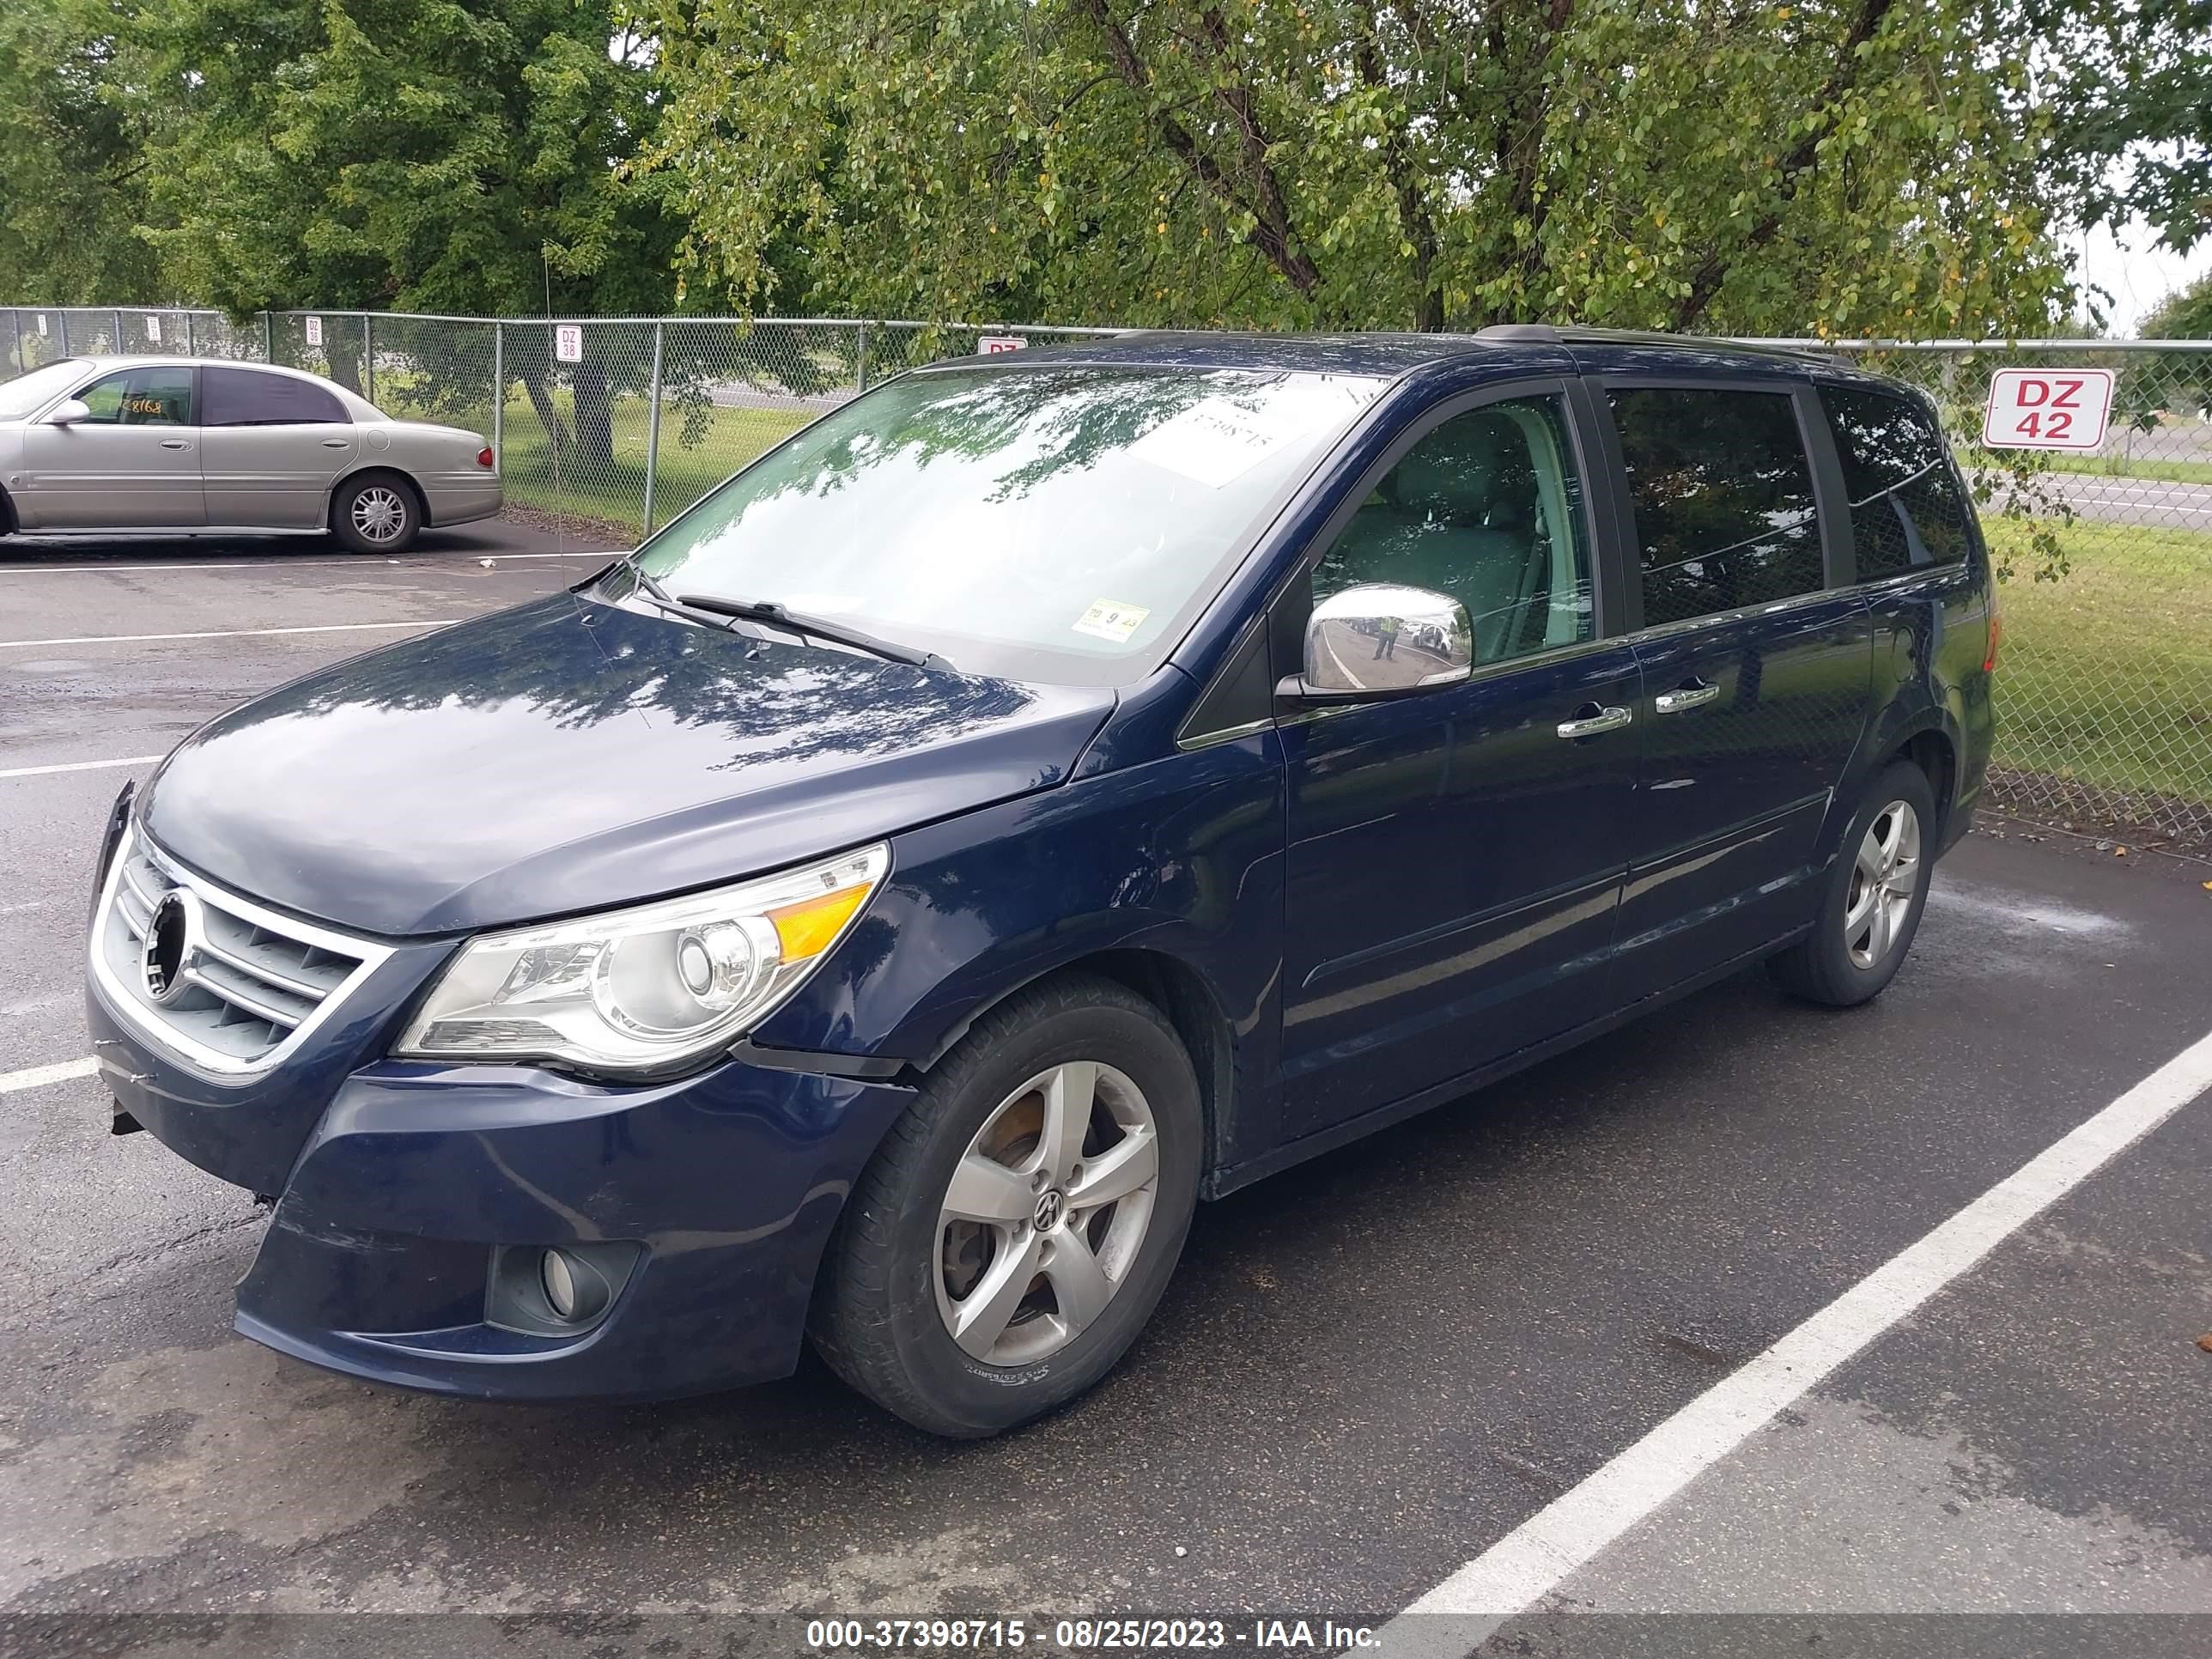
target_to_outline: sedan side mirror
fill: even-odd
[[[1464,605],[1443,593],[1405,585],[1377,583],[1356,586],[1330,595],[1314,606],[1306,628],[1304,673],[1279,684],[1278,696],[1300,701],[1334,701],[1376,695],[1410,692],[1464,681],[1473,673],[1472,623]]]
[[[70,398],[58,404],[47,417],[47,423],[60,426],[66,426],[88,419],[91,414],[88,405],[81,399]]]

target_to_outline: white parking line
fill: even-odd
[[[123,635],[69,636],[36,640],[0,641],[0,649],[93,644],[142,642],[273,635],[319,634],[340,631],[425,629],[452,625],[461,619],[447,618],[368,623],[321,625]]]
[[[95,1060],[86,1058],[0,1074],[0,1095],[35,1088],[58,1082],[94,1075],[98,1068]]]
[[[2207,1035],[1850,1289],[1413,1603],[1382,1632],[1382,1649],[1394,1659],[1469,1654],[1510,1616],[1529,1608],[1771,1421],[1776,1414],[1975,1266],[1997,1245],[2212,1085],[2212,1034]]]
[[[577,549],[550,552],[475,554],[463,550],[441,557],[421,556],[410,558],[339,557],[289,559],[277,556],[257,560],[128,564],[0,565],[0,577],[45,574],[114,574],[168,570],[260,569],[279,572],[309,567],[347,566],[358,569],[395,565],[435,567],[468,562],[587,558],[611,559],[618,556],[613,550],[580,546]]]
[[[0,770],[0,779],[5,779],[149,764],[162,758],[159,754],[142,757],[34,766]]]

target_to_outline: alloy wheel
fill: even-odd
[[[1031,1364],[1063,1348],[1097,1319],[1128,1277],[1152,1220],[1158,1184],[1158,1134],[1150,1105],[1131,1079],[1110,1065],[1071,1060],[1030,1078],[992,1111],[963,1153],[941,1202],[933,1274],[940,1316],[954,1340],[971,1358],[1000,1366]]]
[[[348,514],[353,528],[367,541],[384,544],[398,539],[406,523],[406,506],[395,489],[377,483],[361,489],[354,497]]]
[[[1857,851],[1845,907],[1844,929],[1847,953],[1855,968],[1870,971],[1885,959],[1900,934],[1915,896],[1920,875],[1921,832],[1917,813],[1908,802],[1896,799],[1882,808],[1871,822]]]

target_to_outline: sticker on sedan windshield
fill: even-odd
[[[1073,630],[1119,643],[1127,642],[1149,615],[1149,609],[1105,599],[1096,599],[1073,627]]]

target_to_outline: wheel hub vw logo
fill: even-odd
[[[195,896],[182,888],[169,890],[156,905],[149,921],[142,945],[140,963],[142,981],[148,995],[159,1005],[171,1002],[185,988],[185,969],[196,951],[199,931],[198,905]]]
[[[1057,1188],[1046,1192],[1036,1200],[1034,1214],[1034,1225],[1038,1232],[1050,1231],[1060,1224],[1065,1214],[1066,1205],[1066,1195]]]

